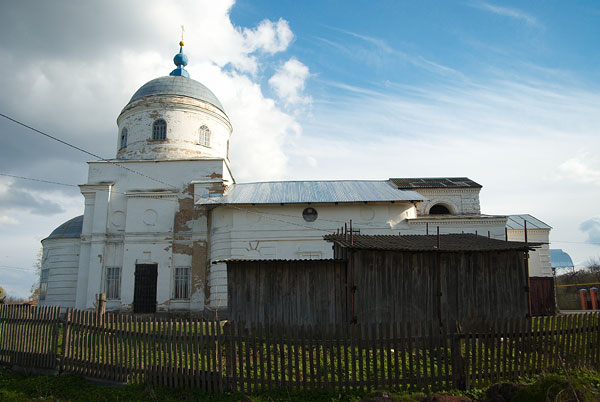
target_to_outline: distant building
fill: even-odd
[[[573,269],[574,265],[570,256],[565,252],[561,249],[550,249],[550,256],[552,269],[567,268]]]
[[[85,309],[94,308],[98,292],[107,294],[107,309],[137,312],[159,312],[227,310],[227,269],[225,263],[213,263],[231,258],[280,259],[332,258],[331,244],[323,241],[323,234],[332,233],[349,221],[364,234],[434,234],[438,227],[441,233],[475,233],[504,241],[507,217],[481,214],[479,202],[480,185],[467,178],[420,178],[412,179],[325,181],[297,181],[236,183],[229,163],[229,144],[233,128],[221,102],[206,86],[190,78],[185,68],[187,58],[180,49],[174,60],[177,67],[170,75],[151,80],[137,90],[117,118],[115,160],[89,162],[88,182],[80,186],[85,200],[84,214],[61,225],[43,240],[43,256],[39,304]],[[540,257],[532,266],[537,276],[550,272],[549,261]],[[535,241],[548,242],[541,233]],[[256,156],[268,160],[269,154]]]

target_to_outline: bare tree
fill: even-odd
[[[43,248],[40,248],[36,256],[36,260],[33,266],[36,272],[37,277],[35,282],[32,284],[30,292],[29,300],[34,301],[38,299],[39,293],[40,281],[42,261],[43,252]]]
[[[3,287],[1,285],[0,287],[0,304],[4,304],[5,301],[7,296],[5,291]]]

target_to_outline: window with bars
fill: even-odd
[[[166,140],[166,136],[167,126],[166,121],[163,119],[159,119],[153,122],[153,130],[152,139],[158,141],[162,140]]]
[[[41,271],[40,283],[39,294],[39,300],[45,300],[46,298],[48,281],[49,269],[45,269]]]
[[[174,284],[173,299],[189,299],[190,275],[190,267],[176,267],[174,275]]]
[[[127,128],[123,128],[121,132],[121,136],[120,149],[122,149],[126,147],[127,145],[127,140],[128,132]]]
[[[106,282],[105,291],[107,300],[115,300],[120,298],[120,267],[106,267]]]
[[[206,126],[204,125],[199,128],[199,144],[208,147],[210,147],[210,135],[211,137],[210,129]]]

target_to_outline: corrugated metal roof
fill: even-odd
[[[553,228],[540,220],[528,214],[521,214],[517,215],[509,215],[507,221],[506,228],[514,230],[524,230],[524,221],[528,222],[527,223],[527,229],[551,229]]]
[[[560,268],[573,268],[574,266],[571,257],[565,252],[561,249],[550,249],[550,255],[551,265],[553,269]]]
[[[401,189],[424,188],[482,188],[481,185],[466,177],[451,177],[449,178],[392,178],[389,180]]]
[[[224,112],[223,106],[213,92],[201,83],[192,79],[182,76],[164,76],[151,80],[145,84],[136,91],[128,103],[146,96],[157,95],[179,95],[194,98],[212,104]]]
[[[509,242],[489,238],[473,234],[448,234],[440,235],[440,249],[437,248],[437,235],[403,235],[399,236],[389,235],[353,235],[353,242],[348,238],[336,234],[334,235],[325,235],[324,239],[346,248],[409,251],[490,251],[515,250],[526,250],[534,247],[538,247],[540,243]]]
[[[414,191],[399,190],[388,181],[368,181],[351,180],[347,181],[291,181],[244,183],[236,183],[229,187],[223,197],[208,197],[199,199],[196,204],[270,204],[293,203],[335,203],[368,202],[417,201],[426,200],[423,196]]]

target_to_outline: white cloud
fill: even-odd
[[[537,19],[522,11],[518,9],[502,6],[498,6],[483,2],[469,4],[473,7],[488,11],[493,13],[499,15],[515,19],[522,21],[531,26],[539,26]]]
[[[600,169],[595,167],[591,166],[596,160],[590,158],[586,152],[581,155],[570,158],[562,163],[558,167],[559,177],[566,179],[572,180],[578,183],[591,184],[600,186]]]
[[[311,97],[302,95],[306,81],[310,75],[309,68],[295,58],[291,58],[283,64],[269,80],[269,84],[274,90],[278,97],[288,105],[309,104],[311,101]]]
[[[7,225],[16,225],[20,223],[19,220],[13,217],[2,215],[0,215],[0,226]]]
[[[255,29],[243,28],[243,33],[248,52],[251,53],[257,50],[261,50],[272,54],[286,50],[294,37],[287,21],[283,19],[280,19],[276,22],[268,20],[263,20]]]

